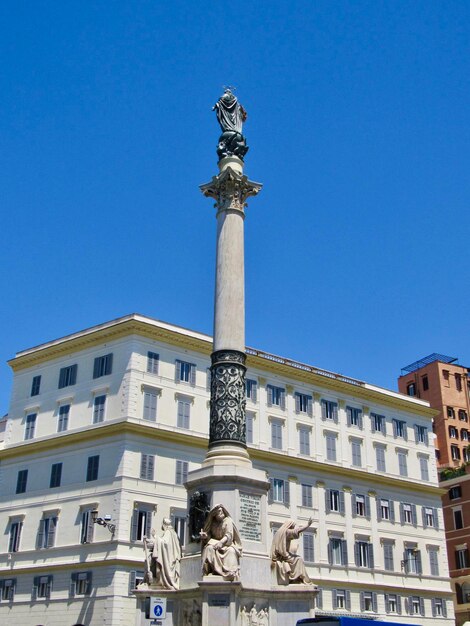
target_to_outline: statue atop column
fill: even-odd
[[[230,88],[226,88],[223,95],[219,99],[212,109],[216,111],[217,118],[222,130],[222,134],[219,139],[217,153],[220,159],[229,156],[237,156],[242,160],[248,149],[245,138],[242,134],[242,126],[247,117],[246,111],[232,92]]]

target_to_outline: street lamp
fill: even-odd
[[[98,511],[94,510],[96,511],[92,511],[91,517],[93,523],[108,528],[111,534],[115,534],[114,533],[116,529],[116,525],[111,522],[111,515],[105,515],[103,519],[103,517],[98,517]]]

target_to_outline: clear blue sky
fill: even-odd
[[[30,0],[0,3],[1,209],[0,413],[7,412],[12,378],[5,361],[20,350],[133,311],[208,333],[212,332],[215,226],[213,203],[201,195],[197,187],[216,173],[216,146],[219,130],[211,108],[225,84],[236,85],[239,99],[248,111],[246,174],[265,185],[261,194],[250,202],[246,219],[247,344],[395,389],[400,367],[433,351],[460,357],[461,363],[470,364],[468,264],[469,259],[470,137],[470,2],[450,0],[210,2],[177,1],[56,2]]]

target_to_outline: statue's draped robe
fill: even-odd
[[[298,539],[300,534],[293,520],[287,520],[279,529],[274,536],[271,551],[271,559],[277,571],[278,583],[287,585],[291,582],[310,583],[311,581],[307,573],[302,557],[293,552],[290,552],[290,544],[293,539]]]
[[[232,131],[242,134],[243,116],[243,110],[236,97],[231,94],[230,95],[224,94],[215,105],[216,112],[219,123],[223,132]]]
[[[215,518],[214,508],[211,510],[203,530],[207,533],[208,538],[203,546],[202,555],[203,575],[212,574],[221,576],[226,580],[235,580],[239,579],[240,559],[242,548],[241,541],[237,528],[225,510],[226,516],[223,520],[219,521]],[[216,549],[213,546],[225,537],[227,537],[227,541],[222,548]]]
[[[155,541],[153,551],[153,558],[156,565],[156,574],[157,584],[165,588],[172,589],[179,589],[181,547],[178,538],[172,526],[166,528],[161,536],[155,537]]]

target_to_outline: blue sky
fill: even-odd
[[[470,364],[468,267],[469,217],[470,3],[462,1],[340,1],[200,2],[180,1],[52,2],[32,0],[0,4],[0,94],[2,253],[0,331],[0,413],[7,412],[12,378],[6,360],[22,349],[135,311],[204,332],[212,332],[215,231],[213,202],[201,196],[198,187],[216,173],[218,126],[211,108],[226,84],[236,85],[238,97],[248,112],[246,174],[265,185],[260,195],[249,203],[246,222],[247,344],[394,389],[401,366],[435,351],[460,357],[461,363]]]

